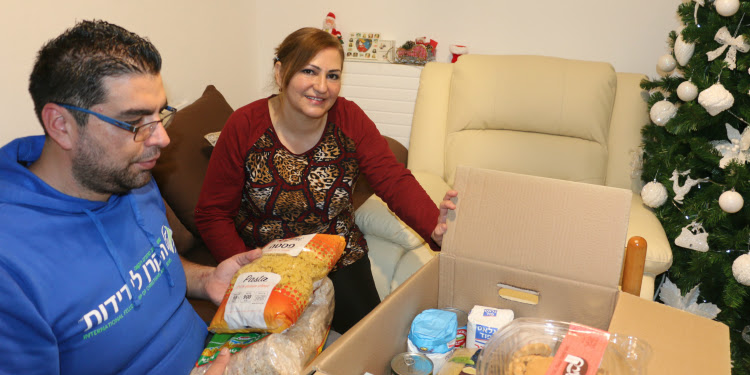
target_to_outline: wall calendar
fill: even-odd
[[[351,32],[348,37],[344,40],[345,60],[379,62],[393,62],[395,40],[384,40],[380,38],[380,33],[360,32]]]

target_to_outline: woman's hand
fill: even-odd
[[[213,271],[209,273],[205,283],[206,294],[211,301],[218,305],[220,304],[228,288],[235,273],[243,266],[253,261],[262,255],[261,249],[255,249],[232,256],[220,263]]]
[[[451,199],[457,197],[458,192],[454,190],[448,190],[445,195],[439,206],[440,212],[437,224],[431,235],[432,239],[439,245],[437,246],[442,246],[443,235],[447,232],[448,228],[446,221],[447,216],[449,211],[455,210],[456,206]]]

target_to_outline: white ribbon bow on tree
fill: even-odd
[[[718,166],[723,169],[732,161],[736,161],[740,164],[745,164],[750,158],[750,126],[747,126],[741,133],[729,124],[726,122],[727,137],[730,141],[710,141],[714,148],[721,153],[722,157]]]
[[[727,48],[729,49],[724,60],[727,63],[730,70],[734,70],[736,67],[736,55],[738,50],[744,53],[750,51],[750,45],[745,41],[743,36],[741,35],[736,38],[732,37],[726,26],[725,26],[717,31],[714,40],[723,45],[713,51],[707,52],[708,60],[711,61],[722,55]]]
[[[697,26],[698,22],[697,17],[698,8],[701,6],[705,6],[705,1],[703,0],[695,0],[696,6],[695,4],[694,15],[695,23]]]

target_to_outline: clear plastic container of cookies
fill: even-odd
[[[625,375],[646,374],[646,366],[652,352],[650,345],[645,341],[636,337],[613,334],[580,324],[534,318],[518,318],[493,335],[479,356],[476,369],[478,375],[527,375],[544,374],[551,368],[559,369],[552,373],[564,373],[610,375]],[[589,372],[589,367],[598,371]]]

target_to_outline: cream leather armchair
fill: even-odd
[[[421,73],[409,144],[408,167],[437,204],[453,183],[456,166],[463,165],[629,189],[633,191],[628,238],[637,235],[646,239],[648,247],[640,297],[651,299],[654,293],[655,276],[666,271],[672,264],[672,254],[668,240],[658,220],[640,198],[641,179],[634,167],[641,141],[640,128],[649,121],[647,108],[639,84],[642,74],[616,73],[610,64],[539,56],[463,55],[456,64],[432,62],[426,65]],[[396,218],[378,198],[373,196],[357,210],[355,218],[369,244],[374,276],[381,296],[387,295],[434,255],[415,233]]]

